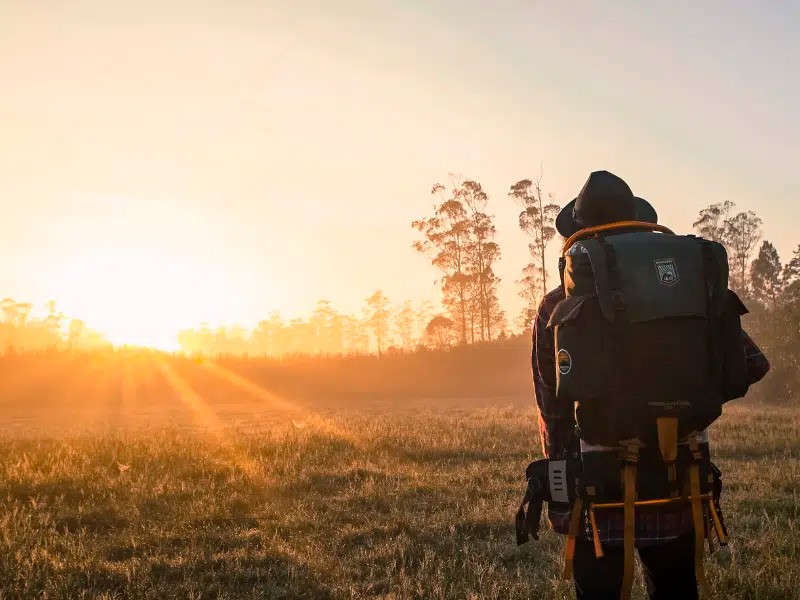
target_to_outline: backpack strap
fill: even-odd
[[[665,226],[653,223],[638,221],[620,221],[617,222],[590,227],[580,230],[568,238],[564,243],[562,249],[562,254],[566,254],[567,250],[576,242],[586,238],[604,233],[613,233],[622,230],[635,230],[659,232],[674,235],[674,232]]]
[[[543,504],[543,498],[537,496],[532,497],[526,492],[524,497],[515,517],[515,529],[517,545],[522,545],[528,542],[531,536],[534,540],[539,540],[539,530]],[[528,510],[526,511],[526,504]]]
[[[729,541],[729,534],[725,523],[720,504],[722,489],[722,484],[721,471],[712,463],[710,463],[712,484],[712,492],[709,504],[709,509],[720,546],[726,546]]]
[[[599,559],[604,557],[604,553],[596,520],[596,513],[595,508],[592,504],[589,509],[590,522],[593,540],[595,555],[595,557]]]
[[[689,467],[689,497],[691,505],[695,539],[694,557],[696,578],[704,596],[710,599],[711,595],[705,575],[703,559],[705,534],[706,529],[704,520],[700,484],[699,464],[703,457],[696,435],[692,434],[689,438],[689,444],[693,459]]]
[[[613,301],[613,292],[610,279],[608,254],[605,246],[609,243],[602,239],[593,239],[582,242],[582,247],[586,250],[592,269],[595,285],[595,290],[601,311],[605,319],[609,322],[614,322],[615,316]],[[612,267],[616,268],[615,263]]]
[[[575,550],[576,539],[579,529],[583,506],[582,498],[579,495],[575,500],[573,505],[565,547],[564,566],[562,577],[565,580],[571,580],[573,575],[573,562]]]
[[[589,500],[588,514],[593,540],[595,555],[596,558],[602,558],[604,554],[597,524],[596,517],[596,513],[594,500],[596,497],[596,489],[593,485],[585,486],[585,492]]]
[[[624,524],[623,533],[623,554],[624,558],[623,577],[620,600],[629,600],[631,594],[634,574],[635,542],[635,519],[636,485],[639,454],[641,443],[638,439],[622,441],[624,451],[623,458],[624,462],[623,471],[623,520]]]
[[[709,374],[712,382],[718,387],[722,379],[722,362],[720,358],[720,332],[717,323],[721,315],[720,300],[719,280],[718,268],[714,258],[714,254],[711,242],[702,239],[701,244],[701,250],[703,262],[703,273],[706,283],[706,310],[709,321],[712,325],[709,330],[708,342]]]
[[[729,536],[723,520],[722,521],[722,516],[718,509],[716,500],[710,497],[708,508],[717,537],[720,546],[723,547],[727,545],[729,540]]]
[[[515,528],[517,545],[522,545],[528,542],[531,537],[535,540],[539,540],[539,532],[541,516],[544,502],[547,498],[547,482],[542,480],[542,466],[546,466],[550,463],[544,459],[530,464],[526,470],[527,480],[527,487],[515,517]]]
[[[679,493],[678,489],[676,469],[676,465],[678,445],[678,417],[660,417],[656,419],[659,446],[662,457],[667,466],[668,482],[671,497],[677,497]]]

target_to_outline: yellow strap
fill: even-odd
[[[620,600],[629,600],[631,595],[634,572],[635,534],[635,511],[637,466],[635,462],[628,462],[624,468],[624,503],[623,514],[624,520],[623,541],[624,561],[622,586]]]
[[[660,450],[664,461],[668,463],[673,463],[677,460],[678,434],[678,417],[671,417],[669,418],[656,418],[658,434],[658,441]]]
[[[722,524],[721,519],[715,505],[712,497],[708,497],[708,507],[712,520],[720,545],[724,545],[728,543],[728,537]]]
[[[713,555],[714,551],[714,546],[712,536],[711,534],[712,528],[711,518],[709,512],[704,510],[706,518],[704,522],[704,532],[705,538],[708,544],[709,555]]]
[[[593,537],[595,556],[597,559],[604,557],[604,552],[602,546],[596,521],[596,516],[594,506],[590,506],[589,511],[590,521]]]
[[[685,498],[664,498],[660,499],[649,500],[641,501],[634,502],[634,507],[646,507],[661,506],[681,503],[685,504],[686,500]],[[614,503],[600,503],[592,505],[594,509],[605,509],[624,508],[624,502],[616,502]],[[700,497],[704,500],[708,499],[711,495],[705,494]]]
[[[693,520],[693,524],[695,532],[695,569],[697,581],[703,594],[706,598],[710,598],[711,596],[705,576],[703,559],[705,532],[705,528],[703,518],[703,512],[701,500],[699,467],[696,463],[689,466],[689,478],[690,496]]]
[[[574,503],[569,525],[568,533],[565,547],[564,564],[564,568],[562,577],[565,581],[572,579],[573,571],[573,562],[576,538],[580,523],[580,518],[582,510],[582,498],[577,498]]]
[[[678,446],[678,418],[674,417],[664,417],[656,419],[659,446],[662,457],[667,467],[667,473],[670,486],[670,497],[678,497],[678,491],[676,482],[677,476],[677,472],[675,462],[677,460]]]
[[[637,221],[622,221],[613,223],[590,227],[580,230],[568,238],[563,245],[563,254],[565,255],[567,251],[575,242],[595,234],[621,229],[640,229],[648,231],[656,231],[668,234],[675,234],[672,230],[662,225],[652,223]]]

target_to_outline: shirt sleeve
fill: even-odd
[[[748,377],[748,385],[751,385],[761,380],[770,370],[770,364],[768,360],[761,350],[744,330],[742,330],[742,338],[745,354]]]
[[[548,297],[545,298],[539,308],[533,329],[532,360],[533,382],[539,417],[539,429],[544,455],[549,458],[561,457],[569,447],[573,439],[575,426],[573,406],[571,402],[559,401],[556,396],[556,383],[554,334],[547,326],[551,310],[548,304]]]

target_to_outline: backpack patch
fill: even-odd
[[[663,285],[668,286],[675,285],[680,280],[674,259],[670,258],[671,259],[663,259],[654,261],[659,282]]]
[[[557,358],[557,362],[559,371],[561,375],[567,375],[571,370],[572,364],[572,360],[571,356],[567,350],[562,348],[558,351]]]

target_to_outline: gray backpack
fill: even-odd
[[[605,231],[588,239],[576,240],[566,248],[560,266],[566,298],[555,309],[548,325],[555,331],[558,397],[575,403],[580,438],[589,443],[613,446],[636,437],[647,445],[656,441],[658,418],[677,418],[677,435],[682,438],[691,431],[703,429],[720,416],[722,403],[747,393],[747,373],[741,335],[740,317],[746,310],[736,295],[728,289],[728,262],[723,245],[696,237],[624,229]]]

